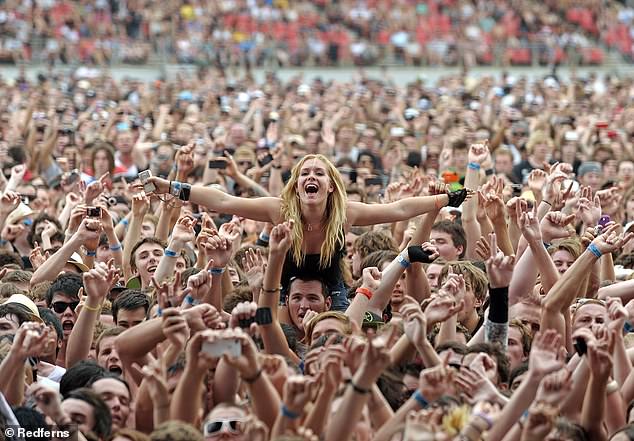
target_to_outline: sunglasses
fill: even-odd
[[[59,302],[52,303],[52,305],[51,305],[53,309],[56,313],[60,314],[64,313],[69,306],[73,312],[75,310],[79,304],[79,302],[63,302],[59,301]]]
[[[218,420],[210,421],[204,424],[203,431],[205,436],[213,435],[219,432],[224,428],[231,433],[239,433],[238,427],[238,423],[243,420],[237,419],[220,419]]]

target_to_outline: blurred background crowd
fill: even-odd
[[[290,1],[286,0],[159,0],[83,0],[78,2],[66,0],[7,0],[0,5],[0,60],[7,62],[33,62],[69,64],[88,63],[103,65],[123,63],[142,64],[161,61],[222,66],[331,66],[388,64],[421,66],[458,65],[600,65],[610,50],[627,61],[632,59],[632,24],[634,9],[620,2],[593,0],[576,1],[543,1],[397,0]]]

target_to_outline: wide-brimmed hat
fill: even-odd
[[[22,218],[32,215],[34,212],[29,206],[23,203],[20,203],[17,208],[10,213],[7,218],[6,221],[7,224],[14,225],[18,223]]]
[[[83,263],[83,260],[79,254],[75,252],[67,262],[69,264],[73,265],[79,269],[81,273],[85,272],[87,272],[91,269],[88,266]]]
[[[38,309],[34,302],[29,298],[23,294],[14,294],[1,304],[17,304],[24,308],[29,315],[33,321],[44,323],[40,316]]]

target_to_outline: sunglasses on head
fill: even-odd
[[[219,419],[205,423],[203,428],[204,436],[213,435],[221,431],[225,426],[230,433],[239,433],[238,424],[241,420],[237,419]]]
[[[75,310],[79,304],[79,302],[65,302],[57,301],[59,302],[55,302],[51,305],[53,309],[56,313],[60,314],[64,313],[69,306],[73,312]]]

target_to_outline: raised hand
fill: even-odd
[[[42,413],[52,419],[57,424],[69,422],[64,420],[65,415],[61,407],[61,401],[60,394],[56,391],[45,386],[41,383],[37,382],[30,385],[28,389],[29,394],[34,398],[38,408],[40,409]]]
[[[447,394],[448,391],[453,390],[455,371],[446,364],[443,364],[422,370],[419,376],[419,389],[424,398],[429,402],[433,402],[442,396]]]
[[[603,254],[610,253],[618,250],[631,240],[634,236],[632,232],[620,235],[616,233],[619,227],[618,225],[614,225],[607,228],[604,233],[596,237],[592,242],[599,250]]]
[[[486,214],[493,223],[498,222],[505,222],[506,208],[505,204],[500,196],[493,194],[492,196],[491,194],[486,196],[484,203],[484,208]]]
[[[257,325],[254,320],[258,306],[256,302],[240,302],[231,312],[231,317],[229,323],[229,328],[240,328],[254,336],[257,331]]]
[[[607,381],[612,371],[613,363],[612,355],[614,350],[615,341],[613,331],[608,331],[606,330],[594,343],[587,346],[587,362],[593,377],[600,381],[603,381],[607,383]]]
[[[217,231],[207,231],[207,241],[201,245],[203,245],[204,252],[207,260],[213,260],[215,267],[224,268],[229,262],[233,253],[232,248],[232,243],[227,239],[221,237]]]
[[[541,441],[545,439],[551,431],[552,428],[559,413],[559,409],[556,407],[547,403],[541,402],[534,402],[528,410],[528,418],[527,418],[524,426],[521,441]]]
[[[375,267],[368,267],[363,269],[362,276],[362,287],[366,288],[373,292],[374,292],[379,288],[382,276],[381,272]]]
[[[396,327],[392,327],[389,331],[377,337],[368,336],[368,341],[364,350],[360,369],[371,378],[376,380],[390,363],[390,350],[396,342],[398,338],[396,331]]]
[[[575,214],[565,215],[563,212],[551,211],[542,219],[540,226],[543,240],[548,243],[555,239],[567,238],[574,234],[574,230],[572,227],[568,228],[568,227],[575,219]]]
[[[165,361],[161,356],[157,359],[155,359],[140,369],[138,364],[134,363],[132,366],[135,371],[143,377],[146,383],[147,389],[153,404],[154,408],[169,408],[170,404],[170,396],[167,381]]]
[[[590,187],[583,187],[581,191],[581,196],[577,205],[577,211],[579,219],[581,219],[585,226],[590,227],[597,225],[600,219],[602,211],[600,198],[597,194],[592,199],[592,191]]]
[[[497,241],[495,233],[490,233],[489,236],[491,253],[489,258],[486,262],[487,275],[488,275],[491,288],[498,288],[509,287],[515,263],[515,256],[505,256],[502,251],[497,251]]]
[[[159,284],[156,279],[152,275],[151,282],[155,289],[156,295],[155,296],[159,303],[159,315],[161,315],[163,310],[166,308],[174,307],[180,305],[181,299],[179,295],[181,276],[180,272],[176,272],[174,277],[169,284],[166,279]]]
[[[84,218],[79,226],[76,233],[77,237],[84,245],[86,247],[91,250],[95,250],[97,246],[102,229],[102,226],[100,221],[96,219]]]
[[[419,304],[412,298],[413,302],[409,302],[400,308],[400,313],[404,321],[404,328],[405,334],[409,340],[417,349],[421,347],[425,344],[427,337],[427,320],[425,315],[422,311]]]
[[[192,217],[186,215],[179,218],[176,224],[173,229],[171,239],[179,244],[184,245],[188,243],[193,242],[195,237],[195,233],[194,228],[196,224],[196,220]]]
[[[480,164],[484,163],[487,159],[489,155],[488,141],[481,144],[479,143],[471,145],[468,154],[468,158],[469,162]]]
[[[46,348],[48,344],[50,329],[42,323],[32,322],[28,321],[21,324],[17,331],[10,349],[11,353],[15,355],[18,360],[25,360],[30,357],[40,357]]]
[[[201,301],[204,297],[210,293],[213,283],[213,279],[209,271],[213,267],[214,263],[213,258],[207,262],[205,269],[189,277],[187,281],[187,285],[183,292],[183,296],[189,296],[196,301]]]
[[[179,354],[185,347],[190,335],[189,327],[185,318],[178,309],[166,307],[162,313],[162,327],[163,333],[166,338],[176,349]]]
[[[598,191],[596,195],[599,199],[601,207],[602,213],[612,216],[616,214],[619,208],[619,205],[621,198],[618,187],[614,187],[607,189]]]
[[[540,383],[536,398],[536,401],[541,402],[539,401],[545,402],[553,406],[559,406],[567,396],[572,388],[572,371],[565,368],[545,376]]]
[[[84,201],[86,205],[91,205],[94,200],[102,194],[105,189],[106,184],[109,178],[109,171],[103,175],[97,180],[89,184],[86,188],[84,192]]]
[[[193,142],[189,144],[181,147],[178,151],[176,155],[175,160],[177,166],[177,170],[179,178],[182,179],[186,178],[190,174],[194,167],[194,162],[193,153],[194,147]]]
[[[451,295],[439,295],[432,297],[424,312],[427,320],[428,326],[432,326],[437,323],[443,322],[454,315],[459,313],[464,307],[464,300],[457,302]]]
[[[223,357],[228,364],[239,371],[243,379],[252,379],[256,377],[260,368],[259,362],[257,358],[257,349],[252,339],[240,328],[236,328],[223,331],[223,338],[233,338],[240,341],[242,352],[240,356],[236,357],[225,355]]]
[[[550,329],[544,332],[537,333],[533,341],[529,359],[529,372],[535,374],[538,378],[542,378],[547,375],[560,369],[564,366],[564,360],[561,353],[561,338],[556,331]]]
[[[542,192],[547,180],[547,173],[540,169],[533,169],[529,174],[527,183],[529,188],[537,200],[541,200]]]
[[[521,213],[519,220],[519,224],[520,230],[528,242],[542,242],[542,235],[539,221],[535,212],[535,210]]]
[[[291,220],[277,225],[272,229],[270,236],[269,243],[269,248],[271,253],[276,253],[285,254],[290,248],[292,243],[291,232],[293,227],[294,221]]]
[[[142,218],[146,215],[149,210],[150,206],[150,201],[145,192],[140,192],[132,195],[132,209],[133,215],[138,218]],[[168,184],[168,192],[169,190],[169,182]]]
[[[11,170],[11,177],[10,179],[18,185],[22,183],[25,174],[27,170],[26,166],[22,164],[18,165],[15,165]]]
[[[31,263],[34,270],[36,270],[51,256],[47,250],[43,255],[41,246],[35,241],[35,248],[30,252],[29,256],[29,260]]]
[[[11,191],[6,191],[0,198],[0,215],[7,216],[20,205],[21,200],[19,194],[15,192]]]
[[[108,265],[101,263],[96,263],[94,268],[83,274],[84,291],[87,297],[91,302],[91,306],[96,307],[100,307],[118,278],[118,272],[111,259]]]
[[[299,415],[303,414],[305,406],[309,402],[314,400],[316,395],[319,383],[317,378],[313,378],[299,375],[295,375],[288,377],[284,387],[283,400],[286,407],[292,412]]]
[[[260,249],[255,249],[251,248],[246,251],[242,260],[242,266],[245,270],[245,274],[249,288],[253,291],[259,292],[262,286],[264,273],[266,268],[265,260]]]

